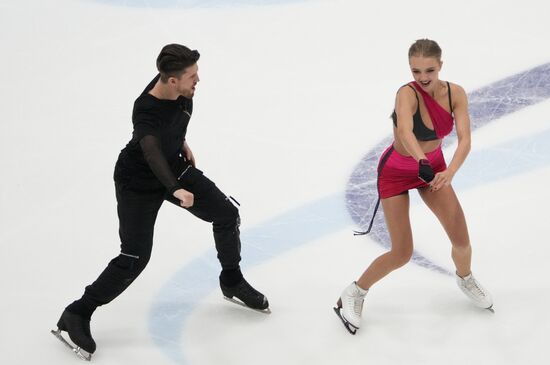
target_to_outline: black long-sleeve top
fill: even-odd
[[[183,161],[180,156],[193,106],[191,99],[180,96],[175,100],[165,100],[159,99],[149,94],[161,75],[157,75],[135,101],[132,115],[133,129],[132,139],[120,153],[115,169],[114,177],[116,181],[134,190],[141,191],[147,191],[165,188],[171,193],[179,188],[177,177],[181,172]]]

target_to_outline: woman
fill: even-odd
[[[348,330],[353,334],[359,329],[364,298],[370,287],[392,271],[406,264],[411,258],[413,251],[412,233],[409,217],[409,199],[408,190],[417,188],[422,199],[438,218],[452,243],[452,258],[456,267],[457,284],[478,307],[492,309],[492,300],[490,295],[471,274],[471,248],[464,214],[451,184],[453,177],[465,160],[470,150],[470,125],[467,96],[461,86],[440,80],[439,75],[442,66],[440,46],[433,40],[423,39],[416,41],[409,49],[409,64],[415,81],[401,87],[397,93],[393,118],[394,143],[383,152],[378,168],[378,191],[391,241],[391,250],[375,259],[358,280],[345,288],[338,301],[335,310]],[[459,143],[451,161],[447,167],[441,148],[442,139],[452,131],[454,118]]]

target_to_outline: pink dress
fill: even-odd
[[[379,198],[377,204],[367,231],[363,232],[356,232],[356,234],[366,234],[370,231],[380,200],[406,193],[412,189],[421,188],[429,185],[418,177],[418,162],[411,156],[404,156],[395,151],[393,143],[382,153],[378,166],[378,178],[377,182]],[[452,130],[454,125],[454,119],[452,113],[452,106],[450,94],[450,86],[447,82],[449,89],[449,103],[451,107],[451,114],[446,110],[434,99],[417,84],[414,80],[412,84],[417,92],[422,96],[424,103],[432,121],[434,128],[436,139],[441,139],[448,135]],[[441,145],[433,151],[426,153],[426,157],[429,161],[435,173],[444,171],[447,167],[441,148]]]

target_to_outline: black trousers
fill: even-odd
[[[138,191],[128,189],[126,184],[115,181],[118,215],[120,223],[119,232],[121,243],[121,253],[110,261],[107,267],[93,283],[85,288],[85,292],[82,298],[69,306],[68,310],[90,317],[96,307],[110,302],[123,292],[138,276],[146,266],[150,258],[152,249],[154,226],[158,212],[162,204],[166,200],[180,207],[179,200],[168,194],[165,190],[149,191]],[[181,187],[194,194],[194,205],[189,208],[184,208],[200,219],[212,223],[217,256],[221,264],[223,271],[240,273],[239,267],[241,246],[239,229],[240,221],[238,210],[220,190],[199,169],[189,166],[179,180]]]

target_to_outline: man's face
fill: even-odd
[[[173,84],[174,88],[176,89],[177,93],[185,97],[190,98],[194,96],[196,84],[200,81],[198,74],[198,66],[195,62],[195,64],[186,68],[184,73],[178,78],[173,77],[169,79],[171,84]]]

